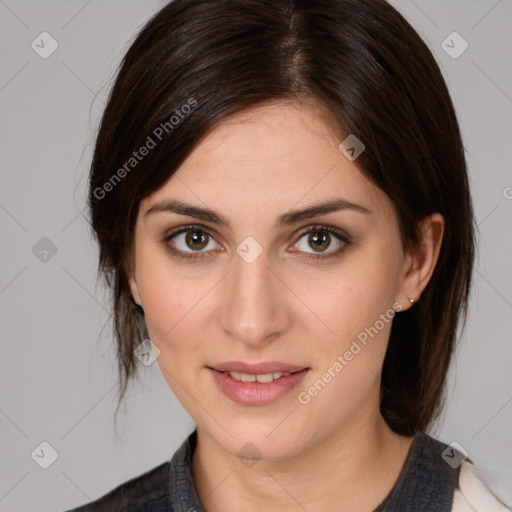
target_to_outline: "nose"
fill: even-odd
[[[233,268],[226,277],[226,299],[223,304],[220,314],[220,320],[221,326],[228,335],[246,345],[255,348],[262,348],[275,340],[284,333],[291,323],[290,318],[290,310],[287,306],[291,293],[284,283],[284,278],[278,275],[278,271],[270,268],[268,260],[263,252],[255,261],[248,263],[241,257],[236,256]]]

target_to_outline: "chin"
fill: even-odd
[[[227,428],[228,434],[216,424],[214,432],[209,433],[222,448],[234,456],[247,460],[247,466],[253,465],[259,460],[276,461],[289,459],[297,455],[305,448],[303,435],[297,425],[293,425],[293,431],[290,431],[290,425],[286,418],[280,426],[279,424],[286,416],[285,414],[278,422],[274,419],[262,422],[252,418],[236,424],[231,422]]]

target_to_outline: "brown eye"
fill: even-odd
[[[299,240],[295,245],[300,252],[304,252],[306,257],[317,258],[326,258],[341,253],[345,247],[349,246],[349,237],[341,232],[332,228],[320,226],[314,226],[302,234]],[[305,238],[305,243],[301,241]]]
[[[190,249],[200,250],[206,247],[207,245],[209,235],[203,231],[199,230],[189,230],[186,235],[185,242]]]
[[[308,238],[308,243],[310,243],[312,248],[316,251],[320,251],[321,252],[329,247],[331,239],[330,235],[324,232],[320,231],[311,232]]]
[[[186,226],[166,236],[163,241],[166,248],[174,255],[183,255],[183,257],[191,259],[192,258],[206,256],[206,253],[212,252],[211,249],[215,249],[217,245],[214,241],[213,237],[205,230],[198,227],[190,226]]]

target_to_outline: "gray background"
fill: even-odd
[[[110,307],[95,275],[97,252],[84,217],[87,175],[94,135],[116,65],[145,20],[166,3],[161,1],[109,0],[28,1],[0,0],[0,40],[2,51],[0,74],[0,159],[1,163],[0,218],[1,231],[0,316],[2,343],[0,382],[0,512],[64,510],[95,499],[125,481],[169,459],[194,426],[192,421],[174,397],[155,363],[144,369],[142,381],[129,388],[127,405],[116,432],[113,420],[117,375],[109,319]],[[392,4],[410,21],[434,52],[450,88],[463,131],[478,224],[480,249],[467,327],[449,377],[446,413],[432,434],[447,443],[458,441],[481,468],[493,490],[512,506],[512,393],[510,320],[512,313],[511,233],[512,207],[511,137],[512,127],[512,0],[433,1],[393,0]],[[60,46],[51,56],[43,60],[30,46],[43,30],[49,32]],[[469,48],[455,60],[440,45],[455,30],[469,43]],[[59,455],[49,469],[42,469],[30,455],[46,440]],[[46,236],[57,248],[55,255],[37,253],[49,243]]]

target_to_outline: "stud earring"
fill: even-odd
[[[415,300],[411,298],[408,299],[412,306],[415,302]]]

